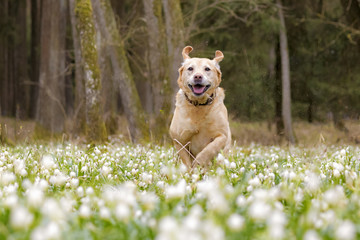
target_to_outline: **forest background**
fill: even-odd
[[[332,128],[343,133],[351,143],[359,143],[360,83],[360,1],[356,0],[282,0],[121,0],[1,0],[0,5],[0,80],[1,142],[9,142],[26,134],[26,122],[34,123],[33,136],[65,136],[73,139],[77,136],[85,136],[90,141],[101,141],[120,130],[136,143],[145,140],[168,141],[167,130],[174,106],[174,95],[177,90],[177,70],[182,63],[181,49],[188,44],[194,47],[193,57],[213,57],[216,49],[223,51],[225,57],[221,65],[223,77],[222,85],[226,90],[225,102],[232,120],[233,133],[238,141],[256,133],[262,143],[266,137],[266,131],[281,138],[296,142],[296,134],[291,133],[292,121],[312,123],[295,126],[310,129],[304,135],[309,135],[314,124],[330,124]],[[240,130],[245,122],[250,122],[255,130],[245,133]],[[286,68],[289,72],[286,78]],[[291,108],[285,107],[291,103]],[[318,137],[322,141],[321,133]]]

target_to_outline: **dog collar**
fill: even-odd
[[[215,91],[207,100],[205,103],[200,103],[196,100],[194,101],[190,99],[189,98],[186,94],[187,93],[184,93],[186,100],[190,103],[195,106],[202,106],[211,105],[213,102],[216,96],[215,92],[216,93]]]

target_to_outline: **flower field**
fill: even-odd
[[[152,239],[161,240],[182,239],[189,240],[212,239],[302,239],[308,240],[325,239],[358,239],[360,235],[360,147],[344,147],[289,148],[254,146],[245,148],[234,147],[227,156],[219,155],[214,166],[205,175],[198,171],[188,172],[184,165],[177,163],[174,148],[155,146],[128,145],[117,143],[96,146],[67,144],[29,145],[12,147],[0,146],[0,239]]]

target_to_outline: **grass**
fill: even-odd
[[[0,147],[0,239],[188,239],[358,239],[360,235],[360,193],[359,188],[360,148],[355,146],[331,146],[319,144],[315,147],[282,147],[250,145],[246,147],[234,147],[228,156],[219,155],[213,168],[204,174],[197,170],[191,173],[181,164],[177,163],[174,149],[155,145],[131,145],[116,141],[103,145],[94,146],[69,143],[60,144],[50,143],[46,145],[32,144]]]

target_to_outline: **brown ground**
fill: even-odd
[[[311,147],[321,143],[329,145],[356,145],[360,144],[360,121],[348,120],[344,122],[348,132],[339,130],[331,123],[320,123],[294,122],[293,127],[298,141],[298,145]],[[253,122],[249,123],[231,120],[230,125],[232,131],[233,139],[236,141],[237,145],[248,145],[252,143],[266,145],[283,145],[287,143],[276,135],[275,126],[274,124],[270,125],[266,122]],[[34,121],[20,121],[13,118],[8,118],[0,117],[0,135],[3,131],[10,143],[21,143],[39,140],[39,133],[35,134],[36,125]],[[121,134],[126,139],[129,134],[127,130],[125,117],[119,117],[118,120],[119,126],[118,135]],[[75,140],[77,138],[68,134],[64,134],[53,138],[48,137],[45,139],[56,139],[54,140],[70,139]]]

